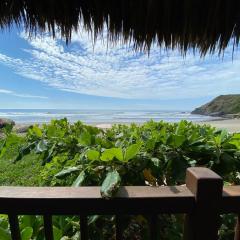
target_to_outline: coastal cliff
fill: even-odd
[[[236,94],[232,95],[221,95],[217,97],[208,103],[201,106],[192,111],[192,114],[196,114],[213,116],[230,117],[240,117],[240,94]]]

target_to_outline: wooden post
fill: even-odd
[[[240,240],[240,215],[238,215],[237,220],[236,226],[235,229],[235,233],[234,240]]]
[[[212,171],[206,168],[188,168],[186,176],[186,185],[189,189],[195,196],[196,204],[194,211],[186,216],[184,230],[184,240],[217,240],[218,238],[219,218],[219,209],[220,201],[222,197],[223,183],[222,178]]]

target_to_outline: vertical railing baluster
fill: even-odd
[[[51,215],[44,215],[43,217],[44,223],[44,227],[45,239],[48,240],[54,240],[53,233],[52,217]]]
[[[237,219],[235,230],[235,233],[234,240],[240,240],[240,214],[239,216],[238,214]]]
[[[21,240],[21,235],[19,225],[18,216],[13,214],[10,214],[8,215],[9,221],[11,234],[12,240]]]
[[[116,222],[115,220],[116,228],[116,240],[122,240],[123,238],[123,216],[119,215],[116,215]]]
[[[153,215],[149,217],[149,223],[150,235],[150,239],[152,240],[156,240],[157,238],[157,221],[158,217],[157,215]]]
[[[80,234],[81,238],[79,239],[83,240],[87,240],[88,238],[88,227],[87,216],[85,215],[80,215]]]

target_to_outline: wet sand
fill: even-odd
[[[199,122],[199,124],[208,124],[220,129],[226,129],[230,132],[240,132],[240,119],[224,119],[222,120],[216,120],[203,122]]]

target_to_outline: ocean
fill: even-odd
[[[196,122],[213,120],[217,118],[212,117],[192,114],[188,111],[174,111],[152,110],[69,110],[31,109],[2,109],[0,112],[0,118],[8,118],[13,120],[17,123],[47,123],[52,119],[56,119],[67,118],[70,122],[74,122],[79,120],[83,122],[88,124],[115,123],[143,123],[150,120],[158,121],[162,120],[170,122],[178,122],[183,119]]]

